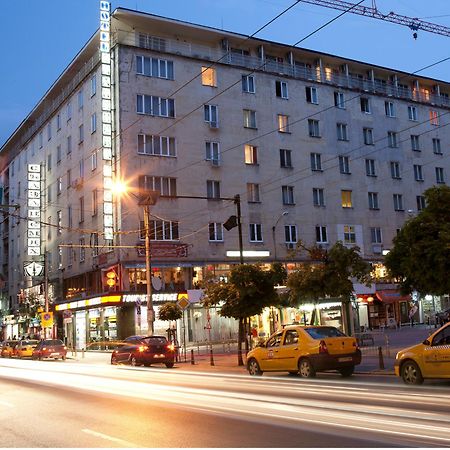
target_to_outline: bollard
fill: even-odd
[[[200,355],[200,351],[199,347],[200,347],[197,343],[197,351],[198,355]]]
[[[223,353],[225,353],[225,342],[223,342]]]
[[[231,346],[230,348],[231,345],[229,341],[228,346],[228,353],[232,352],[231,351]]]
[[[383,370],[385,369],[383,357],[382,348],[380,345],[378,348],[379,364],[379,368]]]
[[[195,365],[194,356],[194,351],[195,350],[191,349],[191,365]]]
[[[85,358],[85,350],[86,349],[82,348],[82,358]]]
[[[210,365],[212,366],[216,365],[214,363],[213,353],[213,349],[211,347],[210,352]]]

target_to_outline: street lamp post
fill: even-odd
[[[276,227],[281,219],[283,217],[289,214],[289,212],[287,211],[283,211],[276,221],[274,226],[272,226],[272,235],[274,250],[274,260],[276,263],[277,259],[277,255],[276,236]]]

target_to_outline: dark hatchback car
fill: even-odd
[[[60,359],[65,360],[67,353],[67,348],[61,340],[57,339],[48,339],[46,340],[41,340],[38,344],[33,351],[32,355],[32,359],[38,359],[40,360],[45,358]]]
[[[158,363],[165,364],[168,369],[174,367],[175,353],[174,344],[170,344],[166,337],[162,336],[130,336],[123,341],[113,352],[111,356],[111,364],[115,364],[126,363],[135,366],[143,365],[147,366]]]

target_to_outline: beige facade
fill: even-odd
[[[152,209],[153,243],[152,270],[157,291],[192,289],[208,269],[225,276],[227,265],[239,259],[227,257],[226,252],[239,249],[237,227],[227,232],[221,225],[236,212],[234,201],[176,198],[180,196],[232,198],[240,194],[244,250],[268,250],[271,256],[246,261],[301,261],[302,254],[292,255],[291,248],[299,238],[306,244],[332,245],[337,239],[360,247],[365,259],[379,262],[405,220],[420,209],[421,196],[426,189],[449,178],[450,169],[447,154],[450,142],[448,123],[450,85],[444,82],[409,75],[385,68],[195,25],[120,9],[112,15],[113,50],[112,54],[114,174],[138,192],[141,182],[163,194]],[[115,241],[105,243],[102,236],[103,171],[101,153],[101,82],[97,37],[92,38],[2,148],[1,176],[7,203],[21,205],[2,225],[2,273],[7,282],[4,292],[13,308],[19,292],[43,281],[22,275],[23,263],[31,259],[26,254],[26,169],[29,162],[42,165],[42,253],[47,256],[48,276],[55,302],[103,293],[102,270],[115,266],[120,279],[120,292],[145,292],[144,260],[141,235],[143,211],[134,197],[114,197]]]

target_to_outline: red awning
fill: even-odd
[[[412,301],[411,300],[411,296],[409,295],[401,295],[399,291],[397,290],[382,290],[376,292],[376,297],[381,301],[385,303],[406,302]]]

